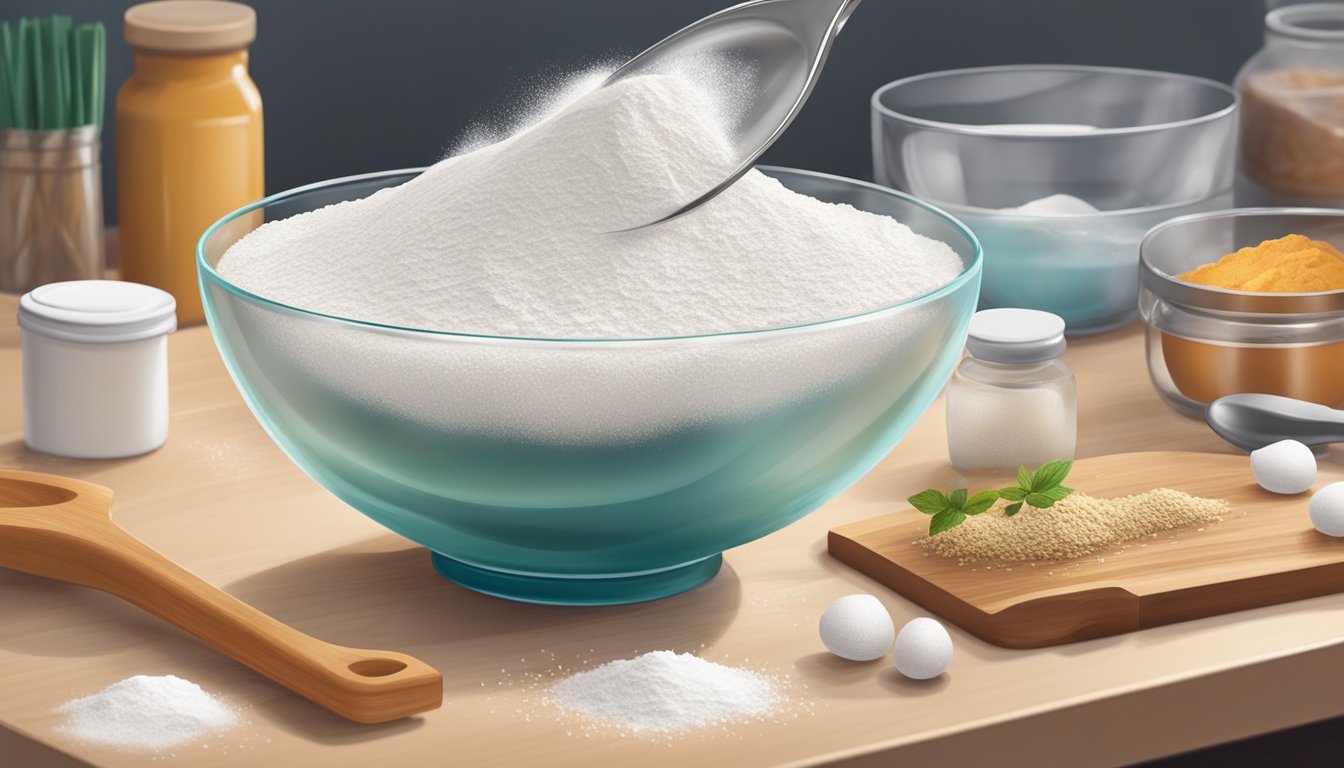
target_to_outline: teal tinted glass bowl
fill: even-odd
[[[895,445],[934,400],[959,357],[980,287],[981,251],[971,231],[941,211],[883,187],[812,172],[761,168],[794,191],[892,217],[955,248],[965,266],[958,278],[926,295],[858,315],[792,327],[663,339],[561,340],[492,337],[392,327],[311,312],[269,300],[233,285],[214,269],[227,248],[259,224],[364,196],[411,179],[419,171],[395,171],[334,180],[278,194],[232,213],[208,229],[198,244],[198,266],[207,320],[223,359],[250,408],[275,442],[315,481],[380,524],[429,549],[440,573],[469,588],[512,599],[557,604],[623,603],[659,598],[692,588],[718,572],[724,550],[759,538],[813,511],[863,475]]]

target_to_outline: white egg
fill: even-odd
[[[1251,452],[1250,457],[1252,473],[1262,488],[1278,494],[1297,494],[1308,490],[1316,480],[1317,470],[1316,460],[1310,448],[1296,440],[1282,440]]]
[[[900,631],[895,640],[893,655],[896,667],[905,676],[920,680],[935,678],[942,674],[952,662],[953,646],[949,633],[939,622],[931,618],[916,618],[907,623]]]
[[[1313,526],[1321,533],[1334,537],[1344,537],[1344,482],[1338,482],[1326,486],[1313,494],[1309,502],[1309,515]]]
[[[852,661],[869,661],[883,657],[892,644],[895,630],[890,616],[883,604],[874,596],[869,594],[853,594],[836,599],[824,611],[820,620],[820,636],[825,646],[835,655]]]

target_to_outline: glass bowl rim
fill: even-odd
[[[839,317],[767,328],[674,336],[613,338],[564,338],[508,336],[415,328],[355,319],[306,309],[268,298],[239,287],[218,273],[205,257],[205,245],[220,228],[241,217],[274,204],[294,199],[316,190],[390,177],[422,173],[426,168],[407,168],[352,175],[308,184],[270,195],[227,214],[207,228],[197,242],[196,259],[198,274],[241,298],[279,309],[374,330],[447,337],[466,340],[558,345],[577,345],[633,343],[645,344],[734,337],[792,333],[828,326],[837,326],[874,319],[933,301],[958,290],[979,273],[983,259],[983,249],[978,239],[967,225],[936,206],[899,191],[873,183],[820,172],[776,166],[758,165],[757,169],[767,173],[781,172],[852,185],[878,192],[925,210],[951,226],[973,249],[972,259],[953,279],[923,294],[892,304]]]
[[[950,69],[918,74],[886,83],[875,90],[870,98],[870,109],[884,117],[903,121],[929,129],[964,135],[1006,140],[1066,140],[1071,141],[1157,132],[1223,120],[1235,114],[1240,105],[1240,96],[1234,87],[1211,79],[1188,74],[1136,68],[1065,64],[1014,64]],[[1099,73],[1183,81],[1209,87],[1230,97],[1230,103],[1220,109],[1195,117],[1149,125],[1102,128],[1079,133],[1038,133],[1022,132],[1006,133],[988,130],[978,126],[920,118],[895,110],[881,103],[882,96],[888,91],[917,82],[955,75],[961,75],[1029,71]]]
[[[1189,224],[1220,219],[1232,224],[1239,218],[1266,216],[1303,216],[1329,218],[1344,221],[1344,210],[1318,207],[1283,207],[1262,206],[1225,209],[1182,215],[1157,224],[1147,231],[1138,245],[1142,287],[1175,304],[1225,311],[1258,314],[1301,315],[1328,314],[1344,310],[1344,289],[1307,292],[1249,292],[1187,282],[1161,269],[1152,262],[1150,250],[1152,239],[1166,231]]]

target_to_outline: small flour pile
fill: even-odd
[[[589,91],[510,139],[438,163],[414,180],[371,196],[265,224],[232,246],[217,265],[221,275],[247,291],[303,309],[377,323],[422,329],[537,338],[648,338],[764,329],[837,318],[887,306],[928,292],[956,278],[964,264],[950,246],[916,234],[893,219],[799,195],[755,170],[694,213],[657,226],[620,233],[697,196],[727,175],[734,162],[717,120],[718,102],[684,77],[648,74]]]
[[[767,716],[783,699],[770,680],[754,672],[713,663],[688,653],[682,654],[664,650],[647,653],[633,659],[617,660],[567,678],[551,688],[550,695],[554,702],[563,708],[590,718],[641,733],[678,732],[745,719]]]
[[[56,729],[78,741],[141,750],[160,750],[188,743],[206,735],[225,731],[237,725],[239,720],[236,712],[192,682],[172,675],[160,676],[137,675],[111,685],[97,693],[68,702],[54,711],[67,716],[67,721]]]

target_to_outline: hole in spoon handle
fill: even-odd
[[[409,666],[404,661],[387,658],[371,658],[351,662],[347,668],[352,672],[362,677],[368,677],[372,678],[385,677],[405,670]]]

